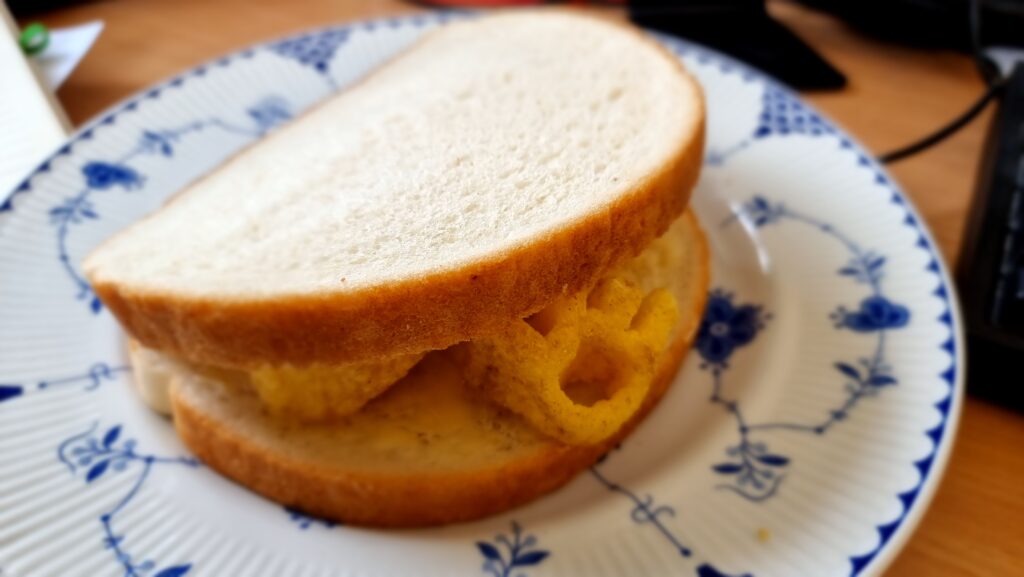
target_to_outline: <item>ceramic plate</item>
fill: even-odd
[[[167,421],[145,409],[131,389],[123,335],[83,278],[79,262],[96,243],[161,205],[169,195],[289,118],[357,78],[450,17],[433,15],[332,27],[260,45],[206,64],[133,97],[90,123],[34,172],[0,207],[0,566],[3,577],[53,575],[172,577],[210,575],[482,575],[491,577],[561,575],[829,576],[876,575],[892,559],[919,520],[945,465],[961,402],[963,361],[959,318],[950,281],[927,229],[893,181],[852,139],[792,93],[755,71],[694,45],[659,37],[703,83],[709,107],[707,158],[694,205],[709,235],[714,255],[713,290],[698,340],[669,396],[625,444],[563,489],[528,506],[483,521],[429,530],[381,531],[335,525],[284,509],[232,484],[190,457]]]

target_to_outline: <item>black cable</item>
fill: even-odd
[[[981,9],[979,0],[970,0],[968,4],[969,28],[972,53],[978,72],[987,86],[985,92],[969,109],[953,120],[934,132],[914,142],[879,156],[878,160],[884,164],[894,162],[922,151],[940,142],[956,132],[975,118],[1002,90],[1005,84],[1005,80],[993,62],[984,55],[981,43]]]
[[[980,99],[976,102],[963,114],[935,132],[911,144],[879,156],[879,162],[886,164],[908,157],[932,146],[943,140],[954,133],[974,119],[986,107],[989,102],[1001,92],[1004,87],[1005,83],[1000,81],[988,87]]]

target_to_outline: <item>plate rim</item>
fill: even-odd
[[[931,430],[939,429],[941,435],[926,459],[932,458],[932,465],[912,490],[917,492],[909,507],[903,504],[903,512],[894,520],[875,527],[881,540],[877,548],[865,554],[849,558],[855,564],[850,577],[881,575],[888,569],[916,531],[933,501],[938,488],[946,474],[952,449],[959,429],[966,388],[966,364],[965,335],[958,291],[943,254],[938,249],[929,224],[922,218],[914,201],[861,141],[840,123],[800,96],[798,92],[771,74],[717,50],[696,42],[644,28],[646,32],[670,44],[677,44],[684,49],[726,64],[784,93],[812,111],[852,144],[852,148],[868,159],[866,167],[883,176],[888,189],[900,198],[903,208],[914,221],[908,224],[927,241],[926,251],[938,268],[934,272],[946,294],[937,296],[943,301],[950,316],[950,340],[953,344],[951,364],[946,370],[953,370],[949,395],[931,406],[936,407],[948,401],[949,407],[939,424]],[[894,525],[887,538],[883,532],[883,527]],[[860,567],[856,567],[856,558],[867,559]],[[675,53],[678,58],[684,53]]]
[[[906,223],[926,242],[925,251],[935,265],[935,270],[923,269],[920,274],[935,273],[945,294],[937,294],[949,315],[949,341],[953,347],[950,364],[943,372],[953,371],[948,395],[930,406],[937,408],[948,402],[948,409],[940,411],[941,422],[924,434],[937,431],[939,436],[930,453],[912,464],[931,459],[931,464],[916,486],[896,496],[913,493],[909,506],[902,502],[902,512],[894,519],[874,527],[881,540],[875,549],[867,553],[848,557],[852,565],[851,575],[881,575],[903,550],[923,519],[947,471],[950,457],[960,424],[965,394],[966,364],[963,319],[956,286],[928,223],[922,219],[915,203],[885,168],[851,132],[775,77],[759,69],[716,50],[692,41],[643,28],[648,35],[676,48],[670,51],[675,58],[682,58],[690,53],[711,63],[728,66],[796,100],[819,117],[852,145],[852,149],[868,159],[866,167],[882,177],[889,192],[899,198],[903,209],[914,221]],[[485,12],[470,10],[438,10],[434,11],[354,20],[298,29],[228,51],[190,66],[142,88],[106,107],[83,123],[10,190],[0,195],[0,230],[12,218],[18,204],[15,199],[31,192],[33,180],[49,171],[52,162],[62,156],[69,156],[77,143],[91,139],[97,129],[115,124],[118,116],[135,111],[147,101],[156,99],[167,90],[180,87],[190,80],[204,76],[212,69],[226,67],[237,60],[251,57],[258,51],[283,40],[337,30],[414,27],[445,23],[456,18],[473,17]]]

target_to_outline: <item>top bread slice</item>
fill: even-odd
[[[675,57],[633,28],[566,11],[507,12],[443,26],[367,77],[236,156],[183,191],[168,205],[104,243],[86,259],[84,270],[97,293],[135,339],[145,345],[198,363],[243,368],[264,364],[336,363],[436,349],[498,330],[510,319],[526,317],[558,296],[586,288],[610,267],[636,255],[684,211],[702,159],[704,113],[701,92]]]

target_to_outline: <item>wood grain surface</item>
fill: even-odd
[[[313,26],[415,11],[417,7],[397,0],[111,0],[88,2],[37,16],[51,28],[102,18],[107,26],[96,44],[57,95],[76,126],[132,93],[197,63],[240,47]],[[922,523],[887,575],[940,577],[1024,575],[1024,416],[969,398],[945,480]],[[962,111],[981,93],[982,85],[969,57],[950,52],[917,50],[866,38],[833,19],[786,3],[772,2],[771,11],[840,68],[849,77],[849,86],[841,92],[809,94],[808,98],[873,151],[882,153],[927,133]],[[948,263],[955,263],[990,110],[980,119],[935,149],[891,166],[891,172],[917,205],[937,238]]]

